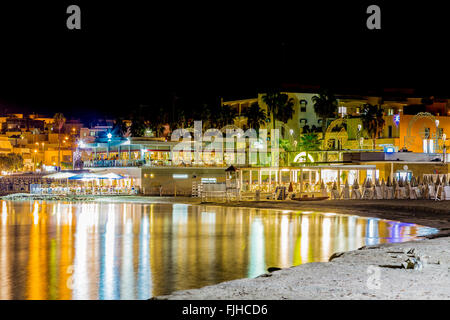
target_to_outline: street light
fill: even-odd
[[[437,119],[435,120],[436,130],[436,140],[435,147],[436,151],[435,152],[437,151],[438,147],[438,140],[439,136],[438,132],[439,126],[439,120]]]
[[[35,160],[34,163],[35,170],[36,172],[37,160],[37,149],[34,149],[34,153],[35,157],[34,155]]]
[[[443,144],[443,158],[442,160],[445,164],[446,160],[446,147],[445,143],[446,139],[446,135],[444,132],[442,136]]]
[[[359,149],[362,149],[362,140],[363,142],[361,135],[362,126],[363,125],[359,124],[358,123],[357,130],[358,128],[357,135],[359,142]]]

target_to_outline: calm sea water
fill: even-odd
[[[266,272],[268,267],[287,267],[308,262],[327,261],[330,255],[337,251],[353,250],[364,245],[412,240],[419,236],[434,232],[435,229],[391,221],[327,213],[231,208],[177,204],[92,203],[42,202],[15,202],[1,201],[0,216],[0,299],[147,299],[156,295],[168,294],[176,290],[196,288],[238,278],[255,277]]]

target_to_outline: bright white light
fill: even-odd
[[[306,152],[302,152],[298,154],[297,154],[294,159],[293,162],[304,162],[303,158],[304,160],[306,157]],[[308,154],[308,158],[310,162],[314,162],[314,160],[311,154]]]
[[[111,139],[112,138],[112,134],[110,133],[108,133],[107,136],[108,139]]]
[[[173,179],[186,179],[188,178],[188,174],[173,174]]]

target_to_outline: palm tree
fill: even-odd
[[[115,136],[124,137],[128,136],[129,130],[128,126],[127,125],[122,117],[119,117],[115,119],[113,129],[112,127],[112,132],[113,130]]]
[[[266,122],[266,118],[267,118],[265,110],[261,109],[258,103],[256,102],[255,102],[247,109],[245,115],[247,118],[247,125],[251,128],[257,130],[255,131],[259,131],[260,126],[264,125]]]
[[[273,129],[275,129],[275,121],[277,120],[281,121],[285,123],[290,119],[292,119],[294,112],[293,108],[294,104],[294,100],[287,95],[279,92],[271,92],[262,96],[263,102],[267,105],[269,114],[271,118],[272,124]]]
[[[315,112],[322,120],[322,134],[323,134],[322,138],[324,139],[327,126],[326,122],[328,118],[334,117],[338,107],[337,101],[334,95],[331,91],[327,90],[322,90],[318,96],[311,97],[314,104],[314,108]]]
[[[373,140],[373,148],[375,151],[376,145],[376,139],[381,135],[385,125],[385,121],[383,118],[383,110],[379,105],[364,104],[361,114],[361,118],[363,127],[367,133],[369,137]]]
[[[139,105],[139,107],[134,109],[134,110],[131,116],[131,120],[130,133],[132,137],[140,137],[144,136],[145,130],[150,126],[150,122],[146,121],[146,117],[144,116],[145,112],[145,110],[149,106],[143,105]]]
[[[315,133],[308,133],[300,136],[299,143],[298,145],[300,150],[306,152],[306,161],[308,161],[309,150],[310,151],[315,151],[320,149],[321,142],[320,141],[317,134]]]
[[[236,110],[232,109],[231,106],[225,105],[220,107],[220,108],[221,109],[216,112],[213,111],[215,110],[210,110],[211,114],[216,114],[214,123],[215,122],[219,127],[223,127],[230,124],[233,124],[237,114]]]
[[[58,130],[58,170],[60,170],[61,158],[60,160],[61,153],[60,149],[61,143],[60,136],[61,130],[63,127],[66,121],[66,120],[63,114],[61,113],[56,113],[53,118],[54,128],[57,128]]]

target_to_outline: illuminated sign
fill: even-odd
[[[400,114],[395,114],[394,117],[394,122],[396,126],[398,126],[400,121]]]

